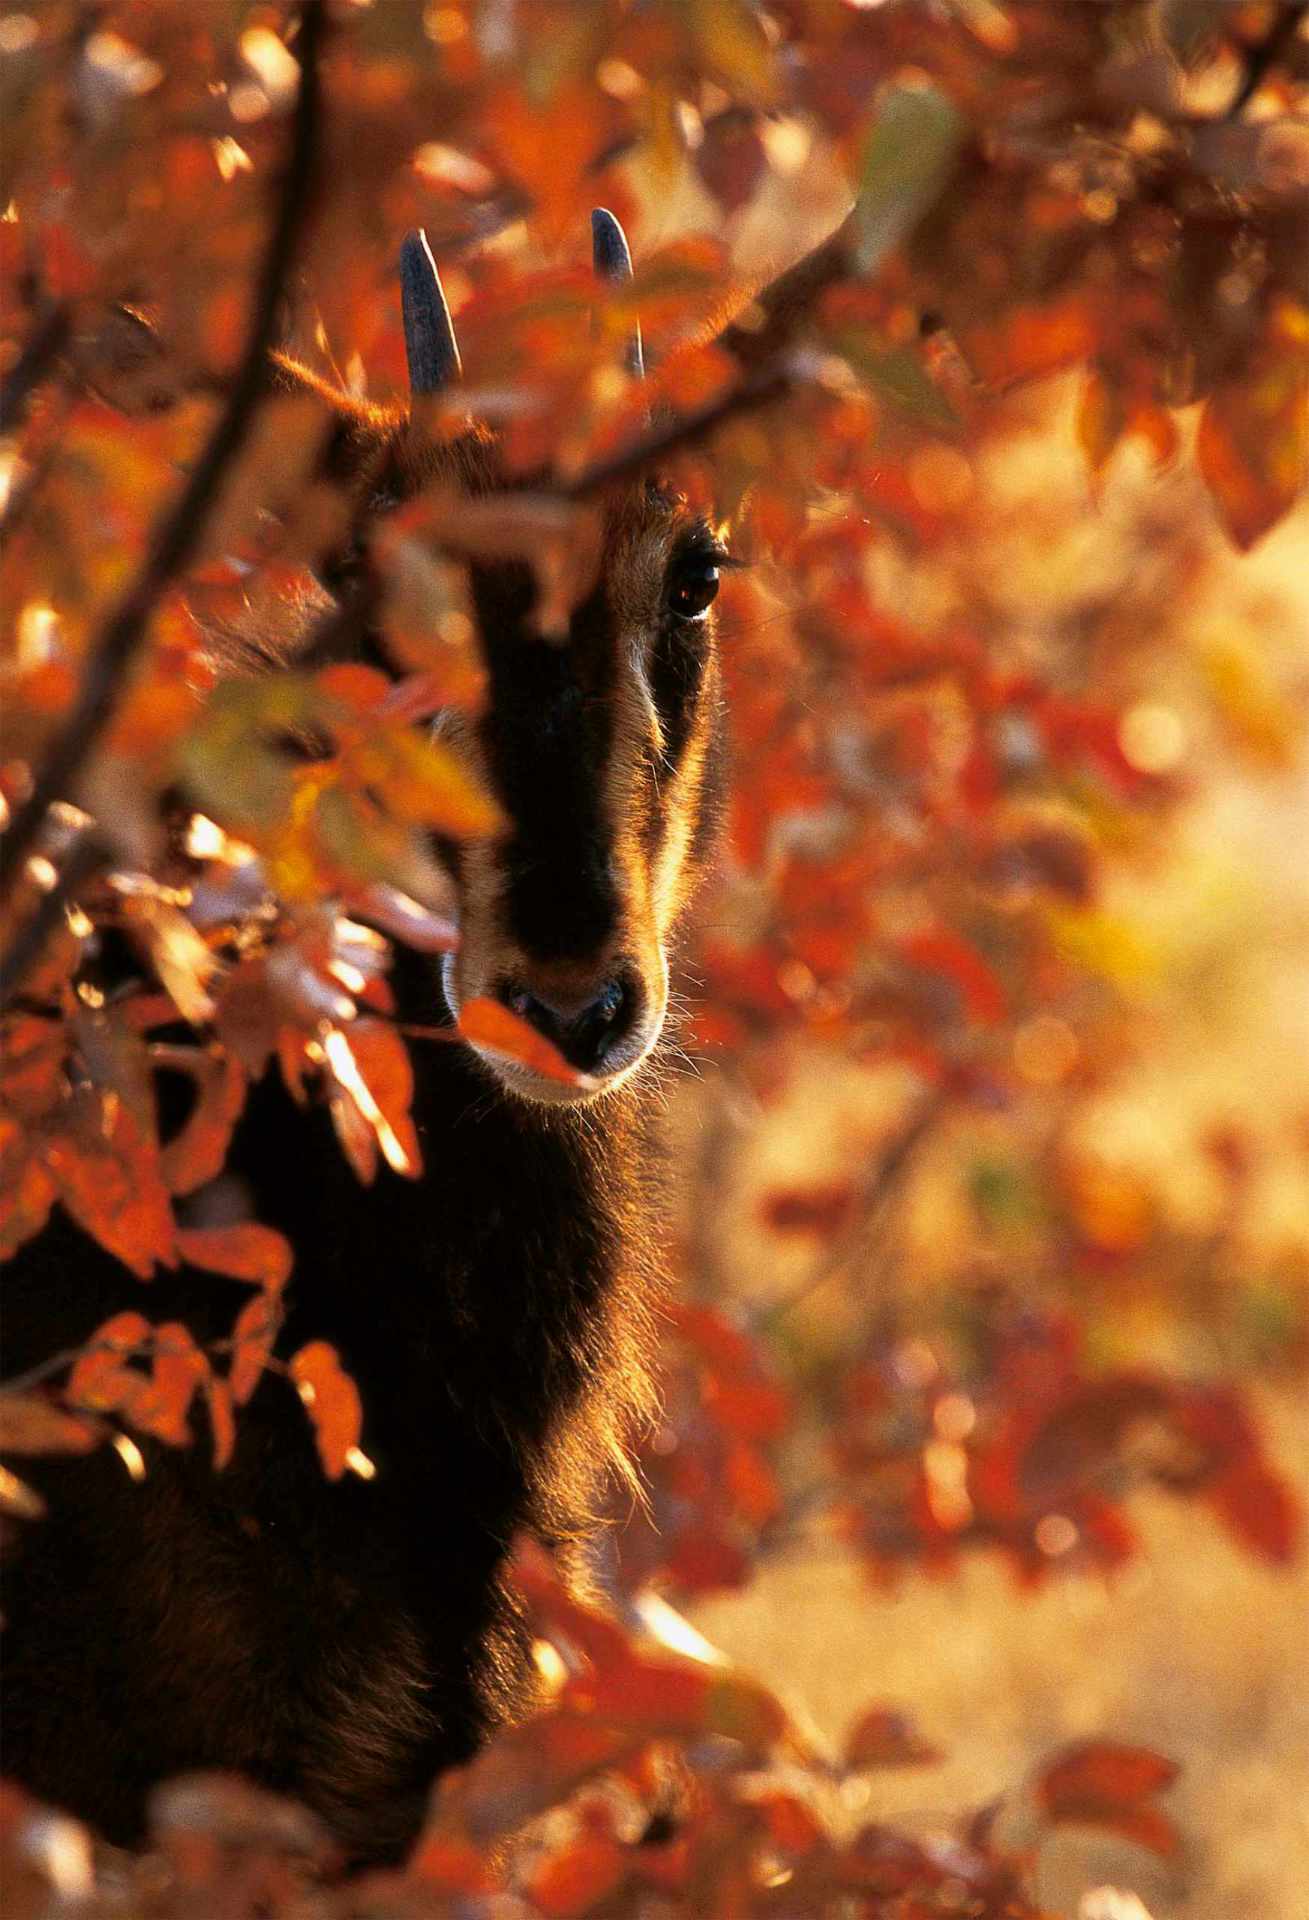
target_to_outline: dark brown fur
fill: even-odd
[[[182,1769],[232,1767],[315,1806],[355,1861],[398,1858],[414,1840],[431,1780],[530,1698],[532,1669],[522,1624],[502,1582],[505,1553],[520,1527],[569,1547],[588,1532],[599,1481],[649,1407],[648,1350],[658,1267],[649,1112],[658,1054],[592,1104],[546,1106],[511,1089],[467,1047],[417,1042],[415,1111],[426,1171],[417,1184],[385,1172],[366,1190],[346,1170],[324,1112],[300,1115],[273,1076],[254,1089],[230,1161],[255,1217],[285,1232],[297,1252],[282,1353],[313,1337],[332,1341],[361,1388],[374,1481],[324,1479],[303,1410],[285,1380],[267,1373],[239,1422],[236,1458],[213,1473],[203,1437],[189,1451],[147,1446],[148,1477],[135,1485],[115,1452],[23,1465],[49,1501],[49,1519],[24,1531],[7,1593],[5,1765],[30,1787],[125,1842],[137,1836],[150,1784]],[[628,967],[635,998],[662,992],[664,957],[710,843],[722,757],[721,702],[708,624],[691,636],[666,618],[660,584],[690,530],[679,504],[645,488],[613,506],[610,550],[628,555],[575,614],[570,646],[548,649],[530,633],[530,586],[519,569],[483,569],[478,594],[492,692],[486,718],[461,745],[498,792],[511,826],[502,842],[460,856],[465,945],[443,988],[434,962],[402,952],[395,973],[400,1018],[423,1026],[449,1021],[449,1002],[522,978],[543,995]],[[109,1314],[128,1306],[187,1322],[201,1342],[225,1337],[246,1290],[185,1269],[146,1288],[62,1217],[14,1260],[4,1279],[8,1369],[21,1370],[85,1339]],[[332,400],[331,455],[360,498],[402,495],[437,467],[466,481],[488,458],[484,436],[434,457],[403,419]],[[632,636],[647,632],[648,649],[663,648],[660,686],[678,686],[676,714],[652,703]]]

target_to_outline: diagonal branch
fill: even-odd
[[[1227,121],[1238,119],[1263,83],[1271,69],[1289,47],[1309,9],[1304,0],[1279,0],[1272,24],[1262,38],[1246,49],[1244,73],[1236,93],[1223,116]]]
[[[53,800],[66,795],[121,699],[129,671],[147,636],[150,619],[163,592],[195,552],[224,477],[245,440],[268,383],[267,355],[275,337],[281,295],[311,199],[321,110],[320,55],[326,27],[326,0],[305,0],[297,46],[301,71],[288,158],[281,184],[276,215],[257,280],[247,341],[227,402],[177,502],[157,528],[141,569],[105,622],[87,660],[75,705],[39,770],[32,792],[4,838],[5,871],[0,877],[0,898],[13,885]]]
[[[593,462],[560,484],[558,491],[571,501],[588,498],[611,484],[631,478],[669,453],[697,445],[727,419],[762,408],[802,384],[805,377],[796,348],[815,305],[826,288],[858,276],[861,271],[857,256],[857,212],[852,212],[828,238],[755,294],[743,314],[717,336],[715,344],[729,352],[741,367],[741,381],[701,408],[662,423],[630,444]]]
[[[0,434],[7,434],[21,421],[30,395],[64,347],[71,334],[71,315],[66,304],[59,302],[48,307],[23,350],[17,362],[0,387]]]
[[[852,1224],[824,1254],[809,1274],[793,1290],[764,1305],[755,1325],[768,1330],[804,1301],[845,1271],[865,1252],[888,1203],[896,1195],[919,1152],[951,1105],[948,1087],[931,1086],[911,1106],[904,1120],[871,1162],[859,1187]]]
[[[794,368],[785,362],[764,366],[748,378],[698,410],[676,417],[614,452],[588,464],[553,491],[571,501],[585,500],[611,484],[634,477],[649,465],[675,451],[697,445],[721,424],[739,414],[753,411],[786,393],[797,384]]]

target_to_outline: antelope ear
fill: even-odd
[[[460,379],[461,363],[450,313],[425,232],[420,228],[405,237],[399,258],[404,329],[411,393],[416,396],[434,393]]]
[[[613,214],[605,208],[597,208],[592,211],[591,220],[594,270],[598,278],[612,285],[632,279],[633,271],[630,250],[621,225]],[[625,358],[629,370],[638,376],[644,376],[644,361],[639,323],[628,340]]]

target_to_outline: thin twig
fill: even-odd
[[[92,828],[84,830],[74,841],[57,873],[54,884],[43,893],[35,909],[18,929],[0,960],[0,1009],[7,1006],[41,956],[49,939],[62,920],[67,906],[110,858],[111,849],[105,838]]]
[[[723,329],[715,343],[737,361],[744,375],[740,383],[706,406],[664,424],[632,444],[590,464],[558,489],[566,499],[584,499],[619,480],[628,479],[667,454],[697,444],[728,418],[760,408],[795,388],[800,379],[793,350],[822,292],[857,273],[854,214],[850,214],[831,235],[754,295],[740,318]]]
[[[726,420],[759,407],[789,391],[795,383],[793,368],[785,364],[767,366],[698,411],[682,415],[616,452],[596,460],[559,486],[557,493],[567,500],[583,500],[617,481],[630,478],[669,453],[695,445]]]
[[[1281,5],[1266,35],[1245,51],[1245,69],[1241,83],[1224,116],[1228,121],[1237,119],[1262,85],[1270,70],[1294,38],[1309,6],[1305,0],[1294,0],[1294,4]]]
[[[21,421],[29,397],[68,340],[71,329],[71,316],[66,303],[59,302],[48,307],[12,370],[0,387],[0,435],[12,431]]]
[[[156,531],[141,570],[107,620],[89,656],[74,708],[40,769],[30,798],[16,816],[3,844],[7,870],[0,876],[0,896],[12,884],[53,800],[65,796],[116,707],[160,596],[195,552],[226,473],[243,444],[268,383],[267,355],[275,337],[284,280],[310,203],[320,115],[319,56],[325,29],[325,0],[306,0],[296,47],[302,66],[289,154],[281,186],[275,221],[258,277],[246,346],[224,409],[176,504]]]
[[[854,1222],[795,1289],[763,1307],[756,1328],[769,1328],[822,1287],[847,1269],[866,1245],[876,1221],[902,1181],[917,1153],[949,1104],[949,1094],[940,1087],[932,1087],[916,1101],[907,1118],[873,1162],[859,1192]]]

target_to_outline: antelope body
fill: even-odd
[[[373,1481],[324,1479],[302,1410],[285,1381],[266,1375],[240,1420],[234,1461],[215,1474],[204,1449],[150,1448],[146,1480],[134,1485],[112,1452],[43,1462],[37,1475],[50,1516],[23,1534],[7,1600],[5,1769],[120,1842],[136,1837],[151,1783],[192,1768],[230,1767],[315,1807],[354,1861],[399,1858],[416,1836],[432,1777],[467,1754],[530,1694],[527,1635],[500,1580],[509,1541],[522,1526],[566,1547],[584,1532],[597,1479],[647,1400],[646,1343],[657,1269],[648,1092],[666,1008],[669,946],[712,842],[722,764],[723,720],[710,612],[719,555],[711,532],[657,485],[642,481],[610,501],[602,573],[557,647],[532,634],[533,576],[522,564],[475,564],[470,585],[490,684],[485,714],[461,743],[507,816],[502,837],[458,854],[461,948],[444,965],[402,950],[392,979],[403,1021],[442,1024],[472,995],[496,995],[537,1026],[601,1088],[591,1099],[463,1045],[417,1047],[414,1110],[426,1171],[417,1184],[384,1173],[367,1189],[348,1173],[324,1112],[298,1113],[273,1074],[253,1089],[228,1165],[248,1186],[253,1216],[285,1233],[297,1255],[280,1351],[331,1340],[362,1392]],[[110,1313],[143,1304],[138,1281],[63,1217],[18,1256],[5,1277],[8,1366],[18,1370],[83,1341]],[[452,333],[425,243],[412,238],[401,258],[412,385],[427,392],[458,372]],[[153,1319],[182,1318],[201,1343],[227,1334],[242,1292],[185,1271],[156,1279],[145,1307]],[[344,438],[375,460],[412,430],[341,403]],[[604,276],[627,271],[625,242],[609,215],[595,216],[595,260]]]

